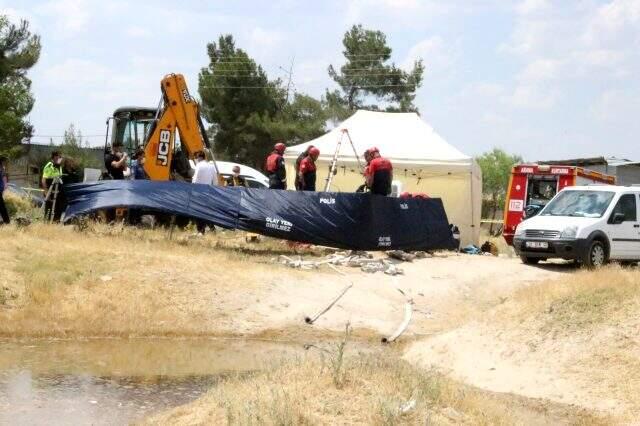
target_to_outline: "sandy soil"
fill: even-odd
[[[403,320],[406,298],[396,289],[401,289],[414,303],[414,317],[405,335],[418,337],[432,334],[464,321],[467,314],[498,303],[516,288],[557,276],[569,270],[565,268],[531,268],[514,259],[451,254],[400,264],[405,275],[389,276],[380,273],[368,274],[349,268],[339,268],[348,275],[343,276],[329,269],[305,273],[305,279],[297,282],[271,282],[264,288],[256,288],[244,300],[261,300],[249,309],[239,312],[230,325],[240,330],[255,332],[304,324],[304,317],[318,312],[352,282],[353,286],[332,309],[321,317],[312,327],[341,332],[349,321],[355,330],[365,328],[385,336],[392,333]]]
[[[637,287],[640,283],[638,271],[613,267],[588,275],[582,272],[558,283],[550,282],[538,284],[527,296],[494,308],[460,326],[431,337],[410,344],[404,354],[406,360],[426,368],[435,368],[453,378],[489,391],[516,394],[531,398],[542,398],[556,402],[589,409],[614,417],[624,424],[633,423],[640,417],[640,364],[640,344]],[[541,306],[534,292],[544,295],[555,303]],[[563,297],[551,296],[545,292],[558,291]]]

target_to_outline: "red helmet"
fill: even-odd
[[[320,150],[319,149],[315,147],[311,147],[309,150],[309,155],[313,157],[315,157],[319,156],[320,152]]]
[[[365,155],[371,155],[375,153],[379,153],[379,151],[377,147],[371,147],[365,151]]]
[[[280,142],[278,143],[276,143],[274,147],[274,150],[279,153],[282,154],[285,152],[286,148],[285,144]]]
[[[403,191],[405,192],[400,193],[399,198],[403,199],[407,199],[412,197],[412,194],[409,192],[407,191]]]

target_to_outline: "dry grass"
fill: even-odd
[[[501,316],[508,321],[515,319],[521,322],[533,319],[540,323],[542,332],[557,331],[571,332],[586,331],[593,327],[615,325],[630,315],[634,315],[640,305],[640,268],[624,268],[617,265],[611,265],[597,270],[582,270],[566,275],[561,280],[555,280],[532,286],[517,291],[510,302],[501,310]]]
[[[613,401],[616,412],[620,413],[624,421],[638,418],[640,414],[640,338],[638,331],[640,327],[640,267],[624,268],[615,264],[595,270],[583,270],[565,276],[559,280],[549,281],[517,291],[511,300],[498,308],[491,320],[496,330],[515,347],[529,346],[535,353],[546,357],[548,363],[557,365],[567,378],[583,389],[591,389],[590,393],[603,400]]]
[[[488,425],[546,423],[553,424],[554,420],[548,418],[547,408],[528,409],[522,407],[519,402],[494,396],[462,386],[433,372],[421,370],[386,353],[348,355],[343,361],[343,380],[336,384],[333,361],[338,355],[335,350],[330,353],[321,352],[322,357],[312,356],[285,361],[266,370],[249,375],[228,377],[197,401],[146,420],[145,424],[241,424],[291,425],[330,424],[372,424],[383,425],[406,424],[461,424]],[[574,412],[568,415],[578,424],[602,424],[597,418]],[[560,415],[566,420],[567,412]]]
[[[19,196],[11,192],[5,191],[3,195],[7,209],[11,218],[15,217],[17,215],[25,216],[33,219],[41,213],[41,210],[34,207],[31,202],[27,199]]]
[[[269,264],[275,253],[293,253],[285,244],[268,240],[257,244],[246,244],[242,233],[222,232],[199,239],[190,239],[188,233],[176,231],[170,242],[166,230],[141,230],[117,226],[111,227],[94,225],[81,233],[70,227],[36,224],[21,230],[13,226],[0,228],[3,254],[0,258],[0,336],[8,337],[25,336],[123,336],[224,334],[230,315],[257,300],[234,300],[228,295],[239,287],[245,291],[259,295],[261,289],[285,277],[304,280],[304,274]]]

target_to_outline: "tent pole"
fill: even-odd
[[[474,191],[473,170],[473,163],[472,163],[470,172],[469,177],[470,175],[470,185],[471,207],[471,222],[472,240],[475,242],[474,236],[475,232],[475,216],[474,195]]]
[[[344,130],[347,135],[347,137],[353,150],[358,166],[359,171],[360,171],[362,174],[364,170],[360,161],[357,151],[353,142],[347,129]]]
[[[333,158],[332,159],[329,170],[329,173],[326,179],[326,183],[325,185],[324,192],[327,192],[329,190],[332,180],[333,176],[336,172],[337,160],[344,135],[347,131],[346,129],[342,129],[340,137],[337,143]]]

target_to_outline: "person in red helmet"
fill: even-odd
[[[365,172],[366,185],[369,189],[371,193],[386,196],[391,193],[391,185],[393,177],[393,168],[391,162],[387,159],[381,156],[378,149],[374,147],[365,151],[364,155],[367,165]]]
[[[311,149],[315,147],[313,145],[309,145],[297,158],[294,166],[295,174],[295,189],[298,190],[302,190],[302,186],[299,177],[300,166],[301,162],[309,155],[310,148]]]
[[[300,163],[298,175],[299,186],[300,186],[299,190],[304,191],[316,191],[316,167],[315,162],[319,156],[320,152],[318,148],[312,147],[308,150],[308,154]]]
[[[286,172],[283,155],[285,151],[286,147],[282,142],[275,143],[274,149],[271,154],[267,157],[265,165],[265,170],[269,179],[269,189],[286,189]]]

